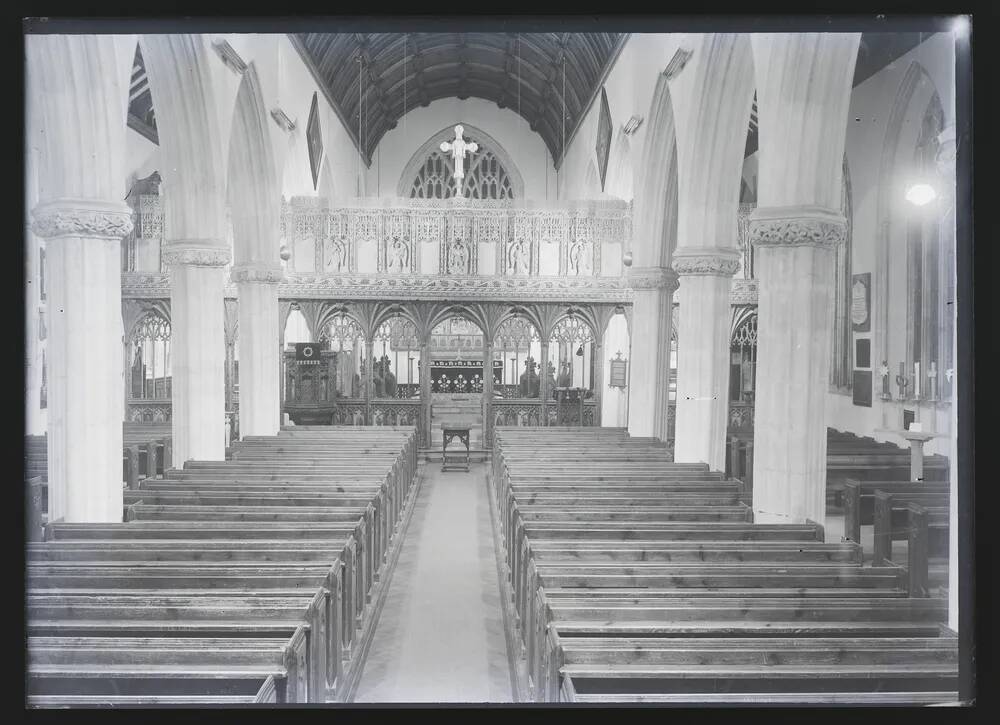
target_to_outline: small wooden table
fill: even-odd
[[[470,470],[470,434],[472,425],[468,422],[459,420],[441,422],[442,436],[442,471],[453,470],[463,470],[467,472]],[[465,453],[449,453],[447,449],[448,443],[457,438],[465,447]]]

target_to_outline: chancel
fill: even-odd
[[[931,32],[601,32],[512,24],[501,32],[446,32],[429,20],[420,32],[351,32],[318,18],[312,32],[162,34],[150,20],[134,35],[55,19],[30,24],[26,41],[26,675],[28,707],[377,703],[954,704],[973,698],[961,685],[959,644],[959,511],[968,511],[971,469],[958,459],[960,365],[956,322],[966,300],[956,296],[960,114],[954,68],[967,37],[934,25]]]

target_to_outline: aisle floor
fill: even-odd
[[[511,687],[488,496],[485,481],[485,464],[472,464],[470,473],[440,470],[440,462],[423,463],[423,481],[389,586],[354,702],[363,703],[388,702],[511,702]]]

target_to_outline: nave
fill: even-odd
[[[407,527],[354,702],[481,702],[500,703],[512,701],[510,673],[498,576],[494,533],[485,479],[486,465],[473,463],[471,472],[441,471],[437,464],[422,466],[418,495]]]

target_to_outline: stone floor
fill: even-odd
[[[469,473],[440,470],[440,463],[424,464],[422,485],[392,578],[354,701],[361,703],[388,702],[511,702],[511,687],[502,614],[484,464],[473,464]]]

